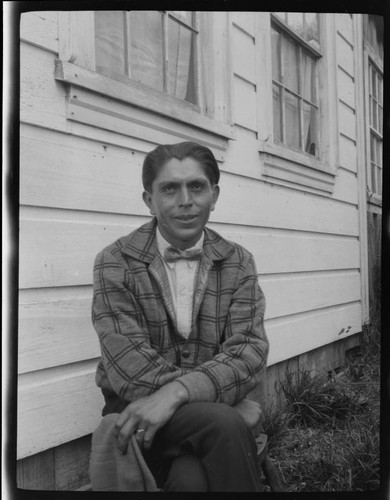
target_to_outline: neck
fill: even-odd
[[[195,240],[185,241],[173,241],[165,236],[163,234],[157,224],[157,238],[158,242],[164,246],[172,246],[180,250],[186,250],[198,244],[201,240],[203,241],[204,234],[203,230],[200,236]]]

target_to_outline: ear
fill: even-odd
[[[150,211],[151,215],[155,215],[155,211],[153,208],[152,196],[150,192],[144,191],[142,195],[143,200],[145,204],[146,204]]]
[[[215,185],[212,187],[213,191],[213,200],[212,202],[210,211],[214,211],[218,198],[220,193],[220,189],[218,185]]]

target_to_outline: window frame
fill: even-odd
[[[376,50],[371,45],[363,34],[364,45],[363,49],[364,59],[364,84],[366,91],[364,92],[365,112],[366,153],[366,170],[367,192],[367,201],[370,206],[382,207],[383,189],[383,129],[382,132],[382,168],[382,196],[372,190],[371,169],[371,134],[370,113],[370,107],[369,103],[370,95],[370,63],[384,80],[383,61],[378,55]],[[382,112],[383,114],[383,102],[382,104]],[[384,116],[382,113],[382,119],[383,121]]]
[[[192,34],[196,36],[194,44],[192,41],[194,48],[195,68],[194,72],[195,98],[196,102],[192,104],[194,111],[201,112],[201,97],[199,71],[199,59],[200,55],[199,46],[199,13],[191,10],[192,18],[191,24],[184,20],[174,13],[177,11],[147,11],[159,14],[160,18],[162,39],[161,49],[162,53],[161,64],[162,68],[162,79],[161,83],[162,89],[155,89],[163,94],[174,95],[170,92],[168,75],[169,67],[168,40],[169,21],[171,20],[178,25],[182,27]],[[124,48],[123,59],[123,73],[114,73],[107,69],[103,66],[99,66],[96,60],[96,72],[107,76],[110,78],[121,81],[139,81],[132,78],[131,76],[134,70],[131,59],[132,49],[131,47],[132,35],[126,31],[130,30],[132,13],[140,11],[113,11],[122,14],[122,20],[125,31],[123,41]],[[139,82],[147,88],[156,88],[144,82]],[[184,99],[179,98],[180,101],[190,104],[192,103]],[[94,11],[95,21],[96,26],[96,13],[101,11]]]
[[[207,34],[208,39],[203,41],[204,47],[201,51],[199,47],[198,90],[200,97],[199,105],[195,105],[130,79],[124,76],[115,75],[115,79],[111,74],[95,70],[94,11],[60,11],[59,16],[59,55],[55,67],[55,79],[70,85],[68,93],[70,108],[76,104],[72,98],[79,87],[126,104],[163,117],[167,120],[196,127],[206,134],[227,140],[233,139],[235,135],[231,117],[230,60],[228,56],[228,47],[224,43],[229,25],[227,17],[216,19],[216,15],[211,19],[207,12],[199,12],[201,35]],[[201,55],[207,49],[213,53],[219,65],[213,65]],[[68,120],[77,119],[69,108],[67,115]],[[213,91],[221,86],[222,93]],[[210,71],[214,66],[216,71]]]
[[[303,133],[304,123],[303,104],[307,102],[318,110],[316,116],[319,124],[319,110],[318,79],[318,61],[323,55],[315,49],[303,39],[295,34],[295,32],[282,20],[278,17],[271,14],[271,34],[273,29],[281,34],[281,40],[284,47],[284,39],[290,40],[298,46],[298,64],[299,66],[298,89],[294,90],[288,87],[285,83],[276,81],[272,77],[272,84],[278,88],[280,92],[282,109],[281,113],[283,141],[274,141],[289,150],[295,151],[301,154],[309,155],[310,158],[317,158],[317,153],[313,155],[304,150],[304,137]],[[299,148],[287,145],[286,136],[285,109],[286,103],[285,97],[286,93],[292,96],[299,101],[299,136],[298,140],[299,144]],[[302,67],[303,55],[308,52],[315,60],[315,91],[317,98],[317,102],[315,103],[305,97],[302,91]],[[319,131],[317,127],[316,136],[316,147],[319,143]],[[283,49],[281,49],[281,60],[282,66],[285,54]]]
[[[266,182],[275,183],[329,195],[333,193],[338,164],[338,111],[337,107],[336,52],[335,42],[336,38],[335,14],[323,14],[319,16],[319,30],[321,53],[301,38],[278,17],[269,12],[269,16],[262,16],[259,21],[261,25],[257,28],[263,33],[263,48],[259,52],[258,65],[263,84],[263,92],[266,97],[262,99],[259,108],[259,116],[263,118],[263,123],[259,122],[259,151],[262,167],[262,176]],[[319,128],[319,148],[318,155],[314,156],[303,151],[298,151],[276,142],[274,138],[272,88],[272,61],[271,38],[271,25],[273,21],[288,31],[288,36],[299,40],[306,49],[313,53],[321,56],[321,62],[318,66],[317,76],[318,80]]]

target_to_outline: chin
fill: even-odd
[[[182,231],[174,236],[176,241],[181,242],[189,247],[195,244],[200,238],[202,234],[203,229],[201,230],[196,230],[198,231],[190,230],[186,230]]]

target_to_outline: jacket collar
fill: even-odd
[[[135,259],[150,264],[154,259],[158,253],[156,238],[156,227],[157,221],[155,217],[152,220],[120,240],[121,251]],[[214,231],[206,227],[203,247],[205,256],[214,261],[222,260],[226,258],[234,252],[234,246]]]

